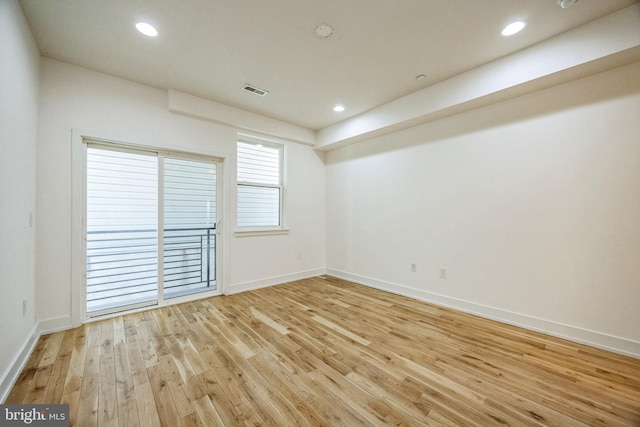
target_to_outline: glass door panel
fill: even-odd
[[[90,144],[87,149],[87,168],[86,193],[87,215],[86,250],[86,312],[91,315],[120,310],[125,307],[153,304],[157,302],[158,240],[158,158],[153,154],[111,150]]]
[[[164,224],[163,263],[163,280],[164,298],[171,298],[199,292],[216,290],[216,163],[167,157],[164,160],[163,186]]]

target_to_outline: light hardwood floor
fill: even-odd
[[[363,425],[452,426],[535,425],[579,426],[640,426],[640,360],[630,358],[420,302],[329,277],[319,277],[231,296],[212,298],[84,325],[80,328],[43,336],[5,403],[69,403],[72,426],[224,426],[251,425],[285,426],[296,425],[355,426]]]

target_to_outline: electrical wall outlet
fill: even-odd
[[[417,271],[417,267],[416,263],[410,263],[410,271],[415,273]]]
[[[445,267],[440,267],[439,270],[439,277],[442,279],[447,279],[447,268]]]

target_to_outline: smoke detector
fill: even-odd
[[[316,33],[318,37],[323,39],[327,38],[333,34],[333,30],[332,27],[326,24],[320,24],[316,29]]]
[[[569,8],[577,3],[580,0],[558,0],[558,4],[561,8],[565,9]]]
[[[245,84],[242,89],[249,92],[262,97],[268,94],[269,92],[265,90],[261,89],[249,84]]]

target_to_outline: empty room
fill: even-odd
[[[640,426],[640,2],[633,0],[186,0],[0,0],[0,425],[141,426]]]

